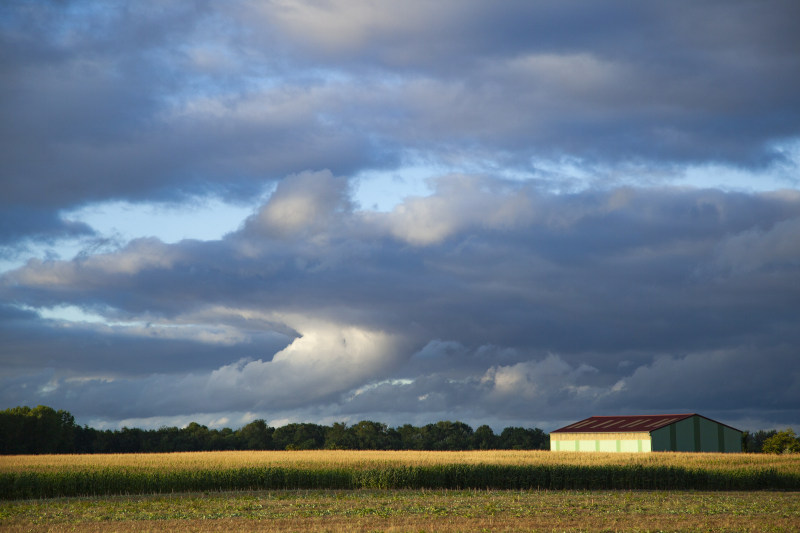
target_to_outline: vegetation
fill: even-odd
[[[402,489],[493,489],[516,490],[524,489],[707,490],[800,490],[800,456],[787,455],[703,454],[666,453],[650,454],[580,454],[520,451],[425,452],[404,451],[332,451],[265,452],[219,452],[160,454],[7,456],[0,459],[0,499],[43,498],[73,496],[243,490]]]
[[[428,490],[374,491],[308,491],[304,490],[138,496],[99,498],[78,498],[32,501],[0,502],[0,522],[4,531],[166,531],[440,531],[540,531],[796,531],[800,520],[800,494],[791,492],[579,491],[432,491]]]
[[[773,453],[777,454],[786,453],[800,453],[800,438],[797,437],[792,429],[788,429],[784,431],[777,432],[765,440],[763,446],[763,451],[766,453]]]
[[[0,411],[0,454],[93,453],[134,453],[241,450],[300,450],[319,449],[398,450],[549,449],[549,437],[542,429],[514,427],[506,428],[497,436],[489,426],[481,426],[476,431],[462,422],[443,421],[418,427],[407,424],[397,428],[371,421],[363,421],[351,426],[341,423],[326,426],[309,423],[296,423],[276,428],[269,427],[264,420],[256,420],[235,431],[228,428],[216,430],[193,422],[184,428],[165,427],[155,430],[128,428],[104,431],[76,425],[71,413],[44,406],[34,408],[17,407]]]
[[[507,427],[498,436],[487,424],[474,429],[461,422],[443,421],[418,427],[408,424],[395,428],[373,421],[363,421],[351,426],[340,422],[327,426],[309,423],[296,423],[276,428],[268,426],[264,420],[256,420],[236,430],[228,428],[212,429],[194,422],[183,428],[170,427],[148,430],[126,427],[119,430],[101,430],[78,426],[69,412],[40,405],[34,408],[17,407],[0,411],[0,455],[68,453],[154,453],[200,451],[254,450],[310,450],[329,449],[352,450],[422,450],[445,451],[480,450],[549,450],[549,436],[539,428]],[[771,431],[744,432],[742,446],[744,452],[800,453],[800,441],[791,429],[780,432]]]
[[[743,434],[743,451],[747,453],[763,453],[763,445],[766,440],[776,434],[777,430],[758,430],[760,431],[753,432],[745,431]]]

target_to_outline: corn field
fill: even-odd
[[[740,490],[800,490],[800,457],[771,455],[659,453],[655,454],[590,454],[518,451],[430,452],[345,451],[297,451],[293,452],[208,452],[161,454],[0,456],[0,499],[17,499],[99,495],[245,490],[303,489],[525,489],[559,490],[563,489]]]

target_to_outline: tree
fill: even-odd
[[[75,451],[75,440],[77,428],[73,417],[69,412],[61,410],[57,411],[47,406],[40,405],[32,409],[26,406],[11,408],[0,412],[0,453],[28,453],[32,454],[49,453],[70,453]]]
[[[392,444],[388,433],[388,429],[386,424],[370,421],[362,421],[349,428],[348,432],[352,435],[357,449],[366,450],[374,450],[389,449]]]
[[[499,447],[502,449],[532,450],[537,449],[549,449],[549,437],[541,429],[537,428],[508,427],[503,430],[499,438]]]
[[[313,449],[322,449],[325,442],[325,427],[320,425],[309,423],[293,423],[277,428],[273,434],[273,439],[276,449],[298,450]]]
[[[366,420],[349,427],[341,422],[326,426],[309,423],[295,423],[275,429],[268,426],[264,420],[256,420],[234,431],[229,428],[215,429],[193,422],[183,428],[167,427],[146,430],[126,427],[116,430],[101,430],[78,426],[69,412],[40,405],[34,408],[23,406],[0,411],[0,454],[83,453],[139,453],[247,449],[383,449],[446,450],[489,449],[545,449],[549,447],[548,437],[541,429],[507,428],[498,437],[486,424],[473,432],[471,427],[462,422],[442,421],[419,427],[407,424],[392,429],[382,423]],[[777,432],[762,432],[745,436],[744,443],[760,451],[761,443]],[[794,450],[791,443],[783,449]]]
[[[210,445],[211,435],[207,426],[199,424],[195,422],[191,422],[182,432],[189,437],[190,447],[187,451],[198,451],[211,450]]]
[[[324,447],[327,449],[352,449],[356,446],[352,435],[348,430],[347,424],[343,422],[335,422],[332,426],[328,427],[325,432],[325,442]]]
[[[473,448],[480,450],[496,449],[497,445],[497,437],[494,433],[491,427],[487,425],[483,425],[478,427],[473,434]]]
[[[450,450],[454,451],[471,449],[473,431],[471,427],[462,422],[441,421],[436,424],[440,437],[440,442],[439,449]]]
[[[800,453],[800,439],[798,439],[794,431],[790,428],[786,429],[786,430],[778,432],[774,435],[766,439],[762,449],[764,453],[773,453],[777,454],[786,453]]]
[[[272,449],[273,445],[272,436],[274,429],[268,426],[263,419],[258,419],[246,425],[236,432],[238,437],[240,446],[245,449],[252,450],[267,450]]]
[[[744,440],[743,451],[749,453],[762,453],[764,442],[769,438],[777,434],[776,430],[760,430],[753,433],[747,431],[743,433],[743,442]]]
[[[405,424],[396,430],[399,436],[399,448],[409,450],[420,450],[425,449],[424,446],[423,436],[421,428],[409,424]]]

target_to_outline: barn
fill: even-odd
[[[742,452],[742,431],[736,429],[698,414],[681,414],[620,416],[594,416],[574,423],[551,432],[550,437],[551,451],[628,452],[674,451],[681,452]]]

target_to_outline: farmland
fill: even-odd
[[[800,494],[792,492],[578,491],[499,491],[391,490],[309,491],[303,490],[104,497],[0,502],[0,528],[4,531],[197,531],[491,531],[574,530],[680,531],[695,530],[732,531],[796,531],[800,525]]]
[[[426,452],[396,451],[312,451],[266,452],[208,452],[160,454],[7,456],[0,457],[0,499],[237,490],[334,489],[553,489],[678,490],[800,490],[800,458],[795,455],[695,454],[585,454],[519,451]]]
[[[376,530],[421,531],[571,529],[695,529],[702,527],[718,530],[791,531],[800,528],[800,455],[706,454],[586,454],[519,451],[425,452],[393,451],[268,451],[264,452],[212,452],[156,454],[1,456],[0,466],[0,530],[96,531],[107,529],[111,522],[117,531],[160,529],[202,531],[243,530],[282,530],[337,531]]]

